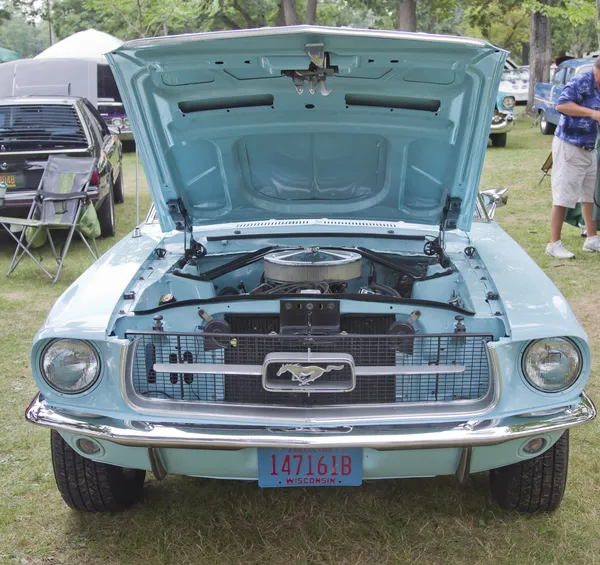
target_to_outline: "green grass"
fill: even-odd
[[[55,489],[48,449],[48,432],[25,423],[22,412],[36,390],[28,368],[31,339],[57,296],[92,262],[80,241],[75,243],[59,282],[55,287],[27,261],[9,278],[0,279],[0,564],[184,565],[189,564],[353,564],[372,563],[561,565],[600,564],[600,441],[595,424],[573,432],[569,486],[561,509],[552,515],[526,516],[501,511],[489,500],[486,475],[475,475],[466,487],[460,487],[450,478],[387,481],[358,488],[260,490],[257,485],[171,476],[160,484],[149,477],[143,502],[126,512],[112,516],[79,514],[66,508]],[[539,187],[540,167],[550,151],[551,139],[530,128],[530,119],[521,119],[504,149],[488,149],[481,188],[508,186],[511,191],[509,205],[497,212],[497,220],[533,257],[565,293],[597,349],[600,255],[582,254],[579,230],[566,227],[564,241],[577,255],[576,260],[557,262],[544,255],[551,202],[549,180]],[[118,233],[115,238],[98,242],[104,251],[134,227],[134,158],[128,153],[125,164],[126,203],[117,207]],[[6,238],[0,240],[0,272],[6,272],[13,247]],[[144,185],[141,211],[143,217],[150,201]],[[598,393],[595,372],[589,390]]]

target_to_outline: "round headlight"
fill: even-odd
[[[572,385],[581,374],[582,362],[580,351],[572,341],[566,338],[553,338],[531,341],[524,353],[522,363],[523,373],[530,384],[537,389],[546,392],[558,392],[566,389]]]
[[[52,342],[46,347],[41,356],[41,371],[44,378],[50,386],[60,392],[71,394],[83,392],[91,387],[96,381],[100,373],[100,361],[97,353],[91,345],[84,341],[73,339],[60,339]]]
[[[112,125],[116,127],[122,127],[123,123],[123,120],[120,118],[113,118],[112,121]]]
[[[502,105],[507,109],[511,109],[515,107],[516,101],[514,97],[515,96],[504,96],[502,99]]]
[[[130,123],[128,118],[125,118],[123,121],[123,125],[125,129],[130,129]]]

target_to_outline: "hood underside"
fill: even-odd
[[[450,198],[454,215],[449,226],[469,230],[495,101],[506,53],[478,40],[419,34],[302,26],[201,34],[131,41],[108,55],[133,128],[161,225],[167,231],[186,221],[195,226],[227,222],[312,217],[373,219],[439,225]]]

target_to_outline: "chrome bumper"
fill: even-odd
[[[423,449],[484,446],[500,444],[515,439],[524,438],[566,429],[594,419],[596,412],[593,401],[583,392],[578,404],[565,407],[545,416],[533,415],[500,419],[477,420],[440,426],[378,426],[326,428],[313,429],[305,428],[225,426],[221,427],[170,423],[152,423],[140,421],[118,421],[106,418],[85,419],[51,408],[38,394],[27,409],[25,418],[30,422],[65,432],[102,439],[128,446],[224,449],[236,449],[266,447],[277,448],[307,447],[312,448],[341,447],[359,447],[383,450]]]
[[[512,113],[502,113],[500,114],[495,114],[490,129],[490,135],[496,134],[500,134],[510,132],[514,128],[515,124],[515,119]],[[494,120],[498,119],[498,121]]]

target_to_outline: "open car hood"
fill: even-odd
[[[490,127],[490,123],[506,53],[480,40],[395,32],[302,26],[196,34],[130,41],[107,55],[129,116],[162,228],[168,230],[188,225],[289,218],[360,218],[470,228]]]

